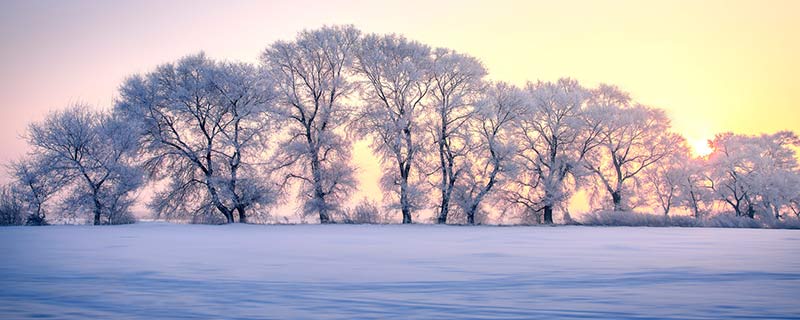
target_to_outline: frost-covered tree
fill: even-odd
[[[412,212],[419,208],[422,196],[420,182],[413,180],[412,175],[419,174],[419,160],[418,152],[422,149],[421,134],[421,118],[425,101],[431,90],[431,62],[430,47],[397,35],[367,35],[362,39],[357,55],[356,68],[365,80],[363,94],[365,104],[356,117],[353,125],[360,136],[371,136],[373,141],[373,149],[377,151],[386,169],[382,182],[383,191],[398,195],[403,224],[412,222]]]
[[[757,193],[759,208],[776,219],[784,218],[784,212],[790,211],[792,201],[800,195],[800,168],[796,152],[800,146],[800,139],[795,132],[788,131],[782,131],[774,134],[765,134],[756,138],[757,143],[761,148],[759,155],[758,174],[754,180],[759,189]]]
[[[28,131],[28,140],[34,149],[34,153],[41,157],[40,163],[49,166],[39,170],[54,171],[64,175],[60,180],[69,191],[65,196],[65,211],[90,211],[94,225],[106,223],[113,224],[130,222],[132,218],[129,209],[134,200],[135,192],[142,183],[142,172],[133,160],[137,148],[135,136],[127,123],[114,115],[95,111],[84,105],[76,105],[67,109],[53,112],[43,122],[31,124]]]
[[[563,78],[555,82],[545,82],[531,83],[527,85],[528,105],[524,113],[519,120],[519,128],[515,137],[515,141],[520,141],[520,151],[518,155],[518,162],[521,170],[511,184],[507,197],[512,203],[523,206],[526,212],[543,212],[544,223],[553,223],[553,210],[568,200],[578,181],[587,174],[582,165],[586,155],[596,146],[599,126],[592,124],[587,118],[586,103],[590,93],[574,79]],[[568,185],[569,181],[573,181],[573,188]]]
[[[348,98],[355,88],[350,76],[354,53],[360,34],[353,26],[336,26],[301,32],[293,42],[277,41],[265,50],[261,59],[268,76],[274,79],[279,97],[276,110],[286,123],[287,138],[282,142],[277,158],[277,167],[284,169],[286,180],[296,179],[302,182],[303,190],[301,198],[304,214],[318,214],[321,224],[330,222],[331,214],[340,209],[341,204],[355,187],[350,151],[351,145],[340,130],[352,113]]]
[[[432,110],[427,119],[427,128],[434,140],[437,157],[428,160],[435,163],[434,168],[437,183],[440,195],[438,207],[437,223],[446,224],[451,205],[451,199],[459,179],[463,174],[466,167],[466,156],[470,147],[469,135],[466,127],[474,111],[474,104],[484,86],[482,79],[487,73],[480,61],[473,57],[443,48],[439,48],[433,51],[431,73],[431,89],[430,93]]]
[[[756,168],[750,155],[755,154],[754,145],[746,141],[747,137],[735,135],[731,133],[725,133],[716,135],[711,144],[713,150],[709,157],[709,170],[707,178],[717,199],[722,200],[732,208],[737,216],[745,215],[752,218],[755,216],[755,207],[753,202],[754,172]]]
[[[22,202],[14,189],[14,186],[8,185],[0,186],[0,225],[21,225],[26,223],[26,219]]]
[[[800,194],[798,194],[790,200],[788,205],[787,206],[788,211],[794,214],[796,218],[800,218]]]
[[[46,206],[51,198],[66,184],[68,176],[65,176],[61,170],[49,163],[43,162],[49,159],[45,159],[35,156],[31,156],[12,162],[9,166],[9,172],[15,181],[11,186],[11,190],[14,197],[17,197],[22,205],[22,209],[26,219],[25,224],[30,225],[42,225],[47,224],[47,219]]]
[[[766,134],[758,136],[737,135],[730,133],[719,134],[711,141],[712,151],[709,158],[707,178],[716,198],[730,206],[737,216],[746,216],[752,218],[758,213],[780,219],[782,211],[791,211],[792,201],[800,192],[800,173],[794,148],[800,146],[800,139],[792,132],[784,131],[773,134]]]
[[[599,188],[605,191],[615,211],[627,210],[636,205],[631,201],[636,193],[636,187],[641,184],[640,175],[643,170],[667,157],[679,139],[678,135],[670,132],[670,121],[663,110],[633,103],[628,94],[613,86],[602,85],[594,91],[590,100],[591,114],[589,125],[599,128],[598,140],[599,146],[591,152],[584,163],[586,168],[594,173]]]
[[[678,205],[689,209],[695,218],[701,218],[702,214],[707,212],[711,206],[712,198],[712,192],[707,183],[706,174],[706,164],[705,159],[692,158],[683,163],[681,167],[677,167],[673,169],[679,172],[677,175],[681,179],[678,183]]]
[[[515,170],[513,158],[517,151],[517,144],[513,137],[515,122],[525,108],[526,98],[522,90],[512,85],[500,81],[487,86],[481,98],[475,105],[475,111],[467,126],[467,131],[470,137],[469,143],[473,145],[469,150],[465,163],[464,177],[456,186],[455,197],[466,217],[468,224],[474,224],[481,205],[487,197],[494,193]]]
[[[269,205],[275,201],[277,191],[260,164],[261,155],[267,150],[274,121],[270,113],[274,96],[270,83],[260,76],[252,65],[241,63],[222,63],[214,61],[200,53],[160,66],[154,71],[143,76],[137,75],[128,79],[121,88],[121,96],[116,106],[116,111],[137,127],[141,146],[140,151],[146,167],[154,178],[167,180],[165,189],[157,192],[151,205],[158,217],[181,218],[188,216],[194,221],[217,222],[216,215],[221,215],[224,222],[233,223],[237,213],[239,222],[247,222],[248,210]]]
[[[681,204],[683,187],[691,177],[686,176],[692,173],[686,168],[691,160],[688,146],[683,138],[679,137],[671,151],[666,157],[643,170],[644,182],[644,186],[640,192],[650,195],[660,208],[666,217],[668,216],[672,208]],[[690,195],[693,205],[692,209],[696,216],[697,212],[696,195]],[[687,189],[688,192],[692,192],[692,189]],[[694,185],[686,185],[691,188]]]

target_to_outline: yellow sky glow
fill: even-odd
[[[297,31],[326,24],[352,24],[366,32],[399,33],[434,46],[444,46],[474,55],[484,62],[492,78],[522,85],[529,80],[554,80],[567,75],[590,87],[606,82],[628,90],[636,101],[666,109],[675,131],[684,135],[697,154],[707,153],[703,142],[724,131],[751,134],[789,130],[800,131],[800,7],[800,1],[643,1],[621,0],[593,1],[357,1],[299,1],[158,1],[112,2],[93,1],[57,2],[12,1],[0,3],[0,114],[4,124],[0,130],[1,161],[5,162],[25,152],[25,143],[18,138],[28,122],[41,119],[48,111],[79,100],[107,108],[114,99],[116,88],[127,75],[149,71],[156,65],[204,49],[210,57],[255,62],[262,49],[277,39],[290,39]],[[373,159],[360,144],[354,153],[364,172],[380,173]]]

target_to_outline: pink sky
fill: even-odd
[[[327,24],[354,24],[365,32],[396,32],[435,46],[445,46],[477,56],[488,66],[490,77],[521,84],[530,79],[552,80],[569,75],[590,86],[603,82],[614,83],[631,92],[638,101],[667,109],[676,129],[694,143],[712,137],[714,133],[729,130],[745,133],[770,132],[783,129],[798,130],[800,118],[800,40],[800,1],[671,1],[667,2],[615,1],[409,1],[0,1],[0,118],[0,160],[4,163],[26,152],[25,143],[19,138],[29,122],[41,119],[48,111],[81,101],[100,107],[110,107],[120,82],[129,74],[146,72],[160,64],[203,49],[210,57],[255,62],[261,50],[274,40],[291,38],[298,31]],[[374,163],[361,163],[373,170],[378,170]]]

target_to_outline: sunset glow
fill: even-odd
[[[690,141],[691,145],[690,144],[691,150],[694,156],[701,157],[709,155],[713,150],[709,145],[708,139],[699,139],[697,140]]]
[[[702,156],[710,151],[704,141],[720,131],[753,134],[797,129],[800,112],[800,83],[794,79],[800,72],[800,42],[790,40],[800,38],[800,1],[685,1],[647,2],[623,0],[605,1],[409,1],[378,2],[305,0],[301,1],[148,1],[126,2],[80,1],[11,1],[0,4],[0,70],[0,114],[6,122],[0,129],[0,160],[6,163],[27,151],[22,135],[28,122],[39,120],[48,112],[74,102],[85,102],[102,109],[111,107],[121,81],[132,74],[148,71],[158,65],[202,50],[215,59],[255,62],[266,46],[277,40],[289,39],[300,30],[335,24],[353,24],[364,32],[398,33],[434,46],[448,47],[475,56],[485,64],[490,78],[520,85],[539,79],[550,81],[569,75],[588,87],[610,82],[629,92],[636,101],[666,110],[674,130],[688,139],[695,155]],[[380,172],[376,159],[363,142],[354,149],[363,189],[357,197],[381,197],[375,190]]]
[[[0,0],[0,307],[0,319],[721,319],[791,319],[800,315],[800,80],[800,0]]]

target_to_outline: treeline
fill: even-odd
[[[25,136],[33,152],[7,166],[14,181],[3,188],[0,213],[3,224],[46,224],[52,211],[60,222],[111,224],[134,222],[131,209],[138,191],[147,186],[156,190],[148,206],[156,218],[204,223],[270,222],[270,210],[296,197],[303,215],[322,222],[413,223],[421,210],[432,210],[435,223],[485,223],[501,218],[527,223],[573,222],[566,207],[576,191],[586,190],[595,209],[618,212],[657,207],[667,216],[679,209],[699,220],[723,212],[752,219],[785,219],[800,216],[800,172],[795,151],[800,141],[792,131],[753,136],[723,133],[710,140],[711,155],[693,158],[684,138],[672,131],[665,111],[633,101],[626,92],[608,84],[589,89],[569,77],[552,82],[531,82],[523,87],[487,80],[485,66],[474,57],[445,48],[434,48],[398,35],[363,34],[351,26],[335,26],[302,32],[292,41],[278,41],[265,48],[257,65],[212,60],[200,52],[160,66],[148,73],[130,76],[121,86],[114,107],[102,111],[80,104],[49,114],[44,121],[31,124]],[[385,204],[362,203],[352,208],[346,206],[357,187],[356,169],[351,153],[353,142],[367,138],[383,167],[381,186]]]

